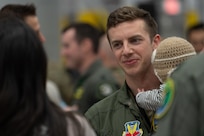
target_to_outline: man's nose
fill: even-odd
[[[133,53],[133,49],[131,47],[128,43],[124,43],[123,50],[123,54],[126,55]]]

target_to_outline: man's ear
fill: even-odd
[[[82,47],[81,48],[84,53],[87,53],[91,51],[92,49],[93,51],[92,47],[93,49],[92,44],[92,43],[90,39],[88,38],[86,38],[82,40],[81,45]]]
[[[161,36],[158,34],[157,33],[154,37],[152,43],[153,41],[153,49],[156,49],[158,46],[161,40]]]

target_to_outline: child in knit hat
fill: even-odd
[[[152,61],[154,68],[155,73],[158,78],[162,84],[161,84],[159,89],[156,89],[145,91],[142,89],[138,89],[138,93],[136,96],[136,101],[138,105],[142,108],[146,110],[156,111],[162,104],[163,100],[163,95],[162,93],[164,89],[165,85],[164,83],[166,80],[170,75],[176,68],[179,65],[186,60],[190,58],[195,55],[196,55],[196,53],[192,45],[186,40],[182,38],[176,37],[171,37],[164,39],[153,53],[152,57]]]

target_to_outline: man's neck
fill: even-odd
[[[126,82],[129,87],[132,91],[135,96],[138,92],[137,90],[140,89],[144,89],[146,92],[146,90],[150,90],[154,89],[159,88],[160,84],[161,84],[160,82],[153,72],[149,72],[151,73],[140,76],[139,75],[135,76],[130,76],[126,75]]]

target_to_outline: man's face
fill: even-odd
[[[63,32],[61,39],[62,43],[61,54],[65,60],[65,64],[67,68],[74,69],[75,69],[79,68],[82,60],[83,55],[82,54],[81,47],[78,43],[75,38],[75,30],[71,28],[72,29],[67,30],[64,34]]]
[[[145,72],[152,67],[151,62],[151,57],[153,49],[159,44],[155,42],[155,38],[151,41],[149,33],[147,31],[145,23],[143,20],[137,19],[137,20],[125,22],[117,25],[116,27],[113,27],[108,30],[108,33],[112,49],[115,56],[118,62],[122,68],[125,72],[127,76],[135,76],[139,74],[145,73]],[[161,37],[157,37],[157,41],[159,41]]]
[[[40,30],[40,26],[37,16],[28,16],[24,19],[25,21],[37,34],[41,42],[44,43],[46,39],[45,38],[43,34],[42,34]]]
[[[197,53],[202,52],[200,51],[204,50],[204,30],[195,30],[191,32],[189,36],[189,42],[193,45],[196,52]]]

